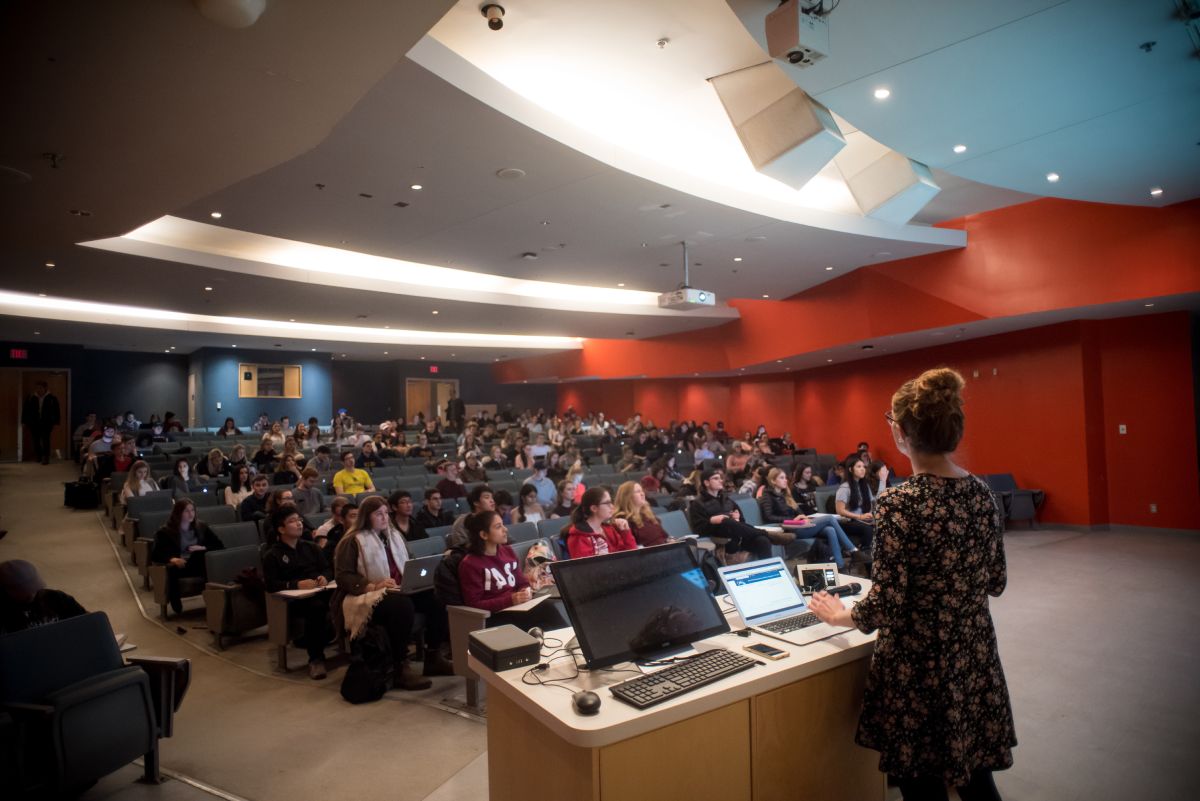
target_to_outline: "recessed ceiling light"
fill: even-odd
[[[384,350],[383,355],[389,355],[389,352],[385,351]]]
[[[46,297],[46,294],[44,293],[38,293],[38,297]]]
[[[770,297],[769,294],[762,294],[762,298],[766,299]]]
[[[206,291],[213,291],[213,287],[209,286],[205,286],[204,289]]]
[[[296,319],[294,318],[289,318],[289,322],[296,322]]]
[[[236,348],[238,347],[236,346],[238,345],[234,344],[232,345],[231,346],[231,347]]]
[[[412,184],[410,187],[411,190],[416,191],[420,191],[423,189],[423,185],[419,184]]]
[[[34,331],[33,334],[35,335],[39,335],[42,333],[39,331]]]
[[[450,355],[451,357],[455,357],[456,355],[455,353],[451,353]]]
[[[52,269],[56,266],[55,262],[49,261],[45,263],[45,267],[48,269]]]
[[[541,226],[547,226],[550,224],[548,220],[543,220],[539,222]]]
[[[891,93],[889,88],[883,87],[879,87],[874,90],[874,95],[875,99],[880,100],[884,100],[890,97]]]
[[[314,348],[311,348],[310,351],[314,352],[318,349]]]
[[[439,314],[439,310],[432,310],[431,314],[435,315]]]
[[[827,266],[823,269],[825,269],[825,271],[832,271],[834,268],[831,266]]]
[[[1160,197],[1163,193],[1163,189],[1160,187],[1155,187],[1150,190],[1150,195],[1155,198]]]
[[[827,358],[827,363],[832,363],[834,359],[830,358],[828,360]]]
[[[958,144],[953,147],[953,152],[957,154],[961,154],[967,151],[967,146],[963,144]]]
[[[168,353],[169,355],[170,351],[168,350],[164,350],[164,353]]]
[[[1145,304],[1144,304],[1146,308],[1150,308],[1154,306],[1156,304],[1152,303],[1147,303]]]
[[[1046,179],[1048,182],[1055,183],[1060,180],[1060,175],[1055,172],[1051,172],[1046,174]]]
[[[214,211],[210,213],[210,217],[214,219],[221,219],[223,215],[220,211]]]
[[[169,349],[172,350],[176,349],[176,347],[171,345]]]
[[[342,357],[346,357],[346,354],[344,353],[341,354]]]
[[[425,360],[426,357],[424,356],[419,356],[420,360]]]
[[[623,283],[618,283],[617,286],[619,287],[623,287],[626,285]]]
[[[741,262],[743,261],[742,257],[734,257],[733,260],[735,262]]]
[[[776,363],[782,363],[782,362],[781,358],[780,360],[776,360]]]
[[[509,167],[498,170],[495,174],[497,177],[503,180],[514,180],[522,178],[526,175],[525,171],[518,168]]]

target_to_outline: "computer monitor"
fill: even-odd
[[[681,542],[642,549],[555,563],[550,567],[588,667],[599,668],[627,661],[648,661],[702,639],[730,630],[689,543]]]

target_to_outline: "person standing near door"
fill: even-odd
[[[447,404],[446,417],[456,432],[462,432],[466,414],[464,401],[451,391]]]
[[[48,393],[48,384],[44,381],[36,381],[34,394],[26,399],[22,414],[22,422],[29,430],[32,436],[35,458],[44,465],[49,465],[51,432],[60,422],[60,408],[58,399],[53,395]]]

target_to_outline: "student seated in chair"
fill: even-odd
[[[152,480],[149,466],[147,462],[139,460],[132,465],[120,494],[120,499],[123,504],[133,497],[139,497],[158,490],[157,484]]]
[[[405,490],[396,490],[387,499],[393,525],[402,535],[407,542],[427,538],[428,536],[423,526],[413,518],[414,505],[411,493]]]
[[[425,489],[424,500],[421,510],[416,514],[416,519],[426,530],[454,524],[454,517],[450,512],[442,508],[442,497],[440,491],[435,487]]]
[[[363,470],[370,472],[377,468],[383,466],[382,460],[372,440],[367,440],[362,445],[360,454],[356,460],[356,467]]]
[[[172,490],[174,497],[178,498],[187,493],[199,491],[203,488],[198,477],[192,473],[188,460],[184,457],[178,457],[174,463],[172,474],[165,479],[162,484],[163,489]]]
[[[300,478],[293,490],[293,496],[297,507],[302,515],[315,514],[324,510],[324,495],[317,487],[320,476],[318,472],[311,467],[305,467],[300,473]]]
[[[720,469],[707,469],[700,472],[700,491],[688,507],[688,517],[691,530],[701,536],[727,539],[724,550],[727,563],[745,562],[747,558],[762,559],[771,556],[771,542],[766,534],[742,521],[740,510],[724,490],[724,475]]]
[[[236,509],[240,507],[242,501],[252,494],[250,471],[249,465],[243,463],[232,470],[230,484],[224,488],[224,498],[225,504]]]
[[[333,513],[330,519],[313,533],[314,542],[325,550],[327,556],[331,562],[337,546],[346,532],[354,528],[357,522],[359,510],[358,505],[352,500],[344,498],[336,498],[331,509]]]
[[[273,485],[293,485],[299,483],[302,477],[302,473],[296,462],[294,454],[284,454],[281,458],[276,471],[273,476],[272,481]]]
[[[281,505],[274,510],[269,519],[269,526],[274,536],[274,542],[262,556],[265,591],[320,589],[333,580],[333,570],[322,549],[312,542],[303,539],[304,521],[298,509],[292,505]],[[332,635],[329,614],[330,593],[324,592],[289,602],[289,612],[304,620],[304,636],[297,643],[308,652],[310,677],[317,680],[325,678],[324,649]]]
[[[269,474],[274,471],[275,465],[278,460],[278,455],[275,450],[275,445],[269,436],[264,436],[260,444],[259,448],[251,458],[251,462],[255,467],[258,474]]]
[[[337,472],[333,478],[333,483],[336,490],[339,494],[356,495],[362,492],[375,490],[375,486],[366,470],[356,467],[355,454],[351,451],[347,451],[342,456],[343,469]]]
[[[443,476],[436,486],[443,499],[455,499],[468,496],[463,481],[459,474],[459,464],[452,460],[444,460],[438,463],[437,470],[438,474]]]
[[[470,512],[459,516],[455,519],[451,532],[447,535],[446,542],[448,548],[464,547],[467,543],[468,539],[465,522],[469,515],[485,511],[495,511],[494,495],[490,487],[486,485],[481,485],[474,488],[468,496],[468,502],[470,506]]]
[[[155,534],[150,556],[152,563],[167,566],[167,583],[166,592],[169,605],[175,614],[182,613],[180,579],[186,577],[206,578],[204,553],[209,550],[219,550],[225,547],[207,525],[196,520],[195,505],[190,499],[184,498],[176,501],[168,519],[162,528]]]
[[[845,570],[847,561],[868,561],[865,554],[855,547],[844,531],[835,515],[805,515],[789,490],[787,473],[779,468],[771,468],[767,476],[767,483],[758,501],[763,522],[769,524],[780,524],[787,520],[804,519],[815,527],[808,530],[825,539],[833,559],[840,570]],[[793,553],[788,553],[789,559]]]
[[[228,475],[230,468],[229,461],[219,447],[209,450],[207,457],[198,461],[194,472],[201,480],[214,482],[220,476]]]
[[[269,498],[268,492],[270,484],[268,477],[261,474],[255,476],[251,483],[251,494],[242,500],[239,507],[239,516],[242,521],[253,521],[266,517]]]
[[[543,602],[526,611],[510,611],[512,607],[531,600],[532,593],[517,556],[508,544],[508,532],[499,515],[493,511],[482,511],[466,517],[465,528],[467,535],[467,553],[458,566],[458,576],[464,605],[491,612],[487,622],[489,627],[507,624],[515,625],[523,631],[535,626],[548,630],[562,627],[566,624],[552,602]]]
[[[7,634],[50,624],[73,617],[86,614],[86,610],[70,595],[62,591],[48,589],[32,563],[22,560],[10,560],[0,564],[0,634]]]
[[[637,545],[628,520],[613,517],[615,506],[608,490],[603,487],[594,487],[587,490],[572,516],[572,524],[565,535],[569,554],[572,559],[637,549]]]

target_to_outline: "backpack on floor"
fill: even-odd
[[[350,664],[344,676],[340,689],[343,698],[350,703],[359,704],[377,701],[387,692],[393,664],[389,640],[385,627],[368,624],[365,631],[350,644]]]
[[[81,478],[81,480],[74,482],[64,482],[64,505],[79,510],[97,508],[100,504],[100,488],[95,482]]]

